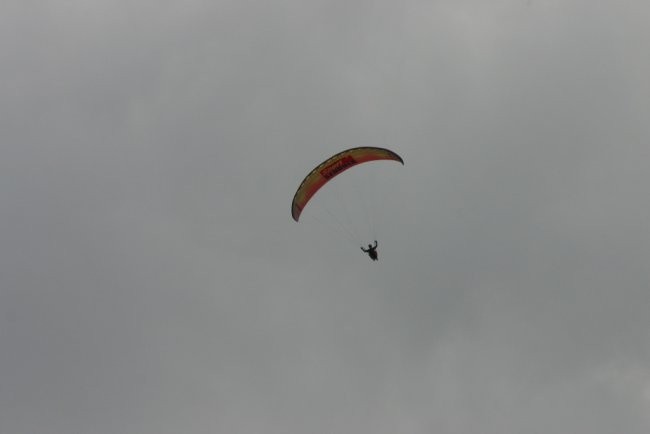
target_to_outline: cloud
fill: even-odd
[[[650,241],[647,229],[648,62],[644,51],[649,7],[631,1],[601,6],[582,1],[405,2],[197,2],[4,3],[0,16],[3,63],[0,106],[3,148],[0,164],[0,426],[2,432],[190,433],[239,432],[644,433],[648,431],[648,326]],[[343,148],[364,145],[388,146],[404,157],[406,166],[366,177],[379,230],[380,262],[373,263],[328,227],[292,222],[289,211],[292,194],[309,168]]]

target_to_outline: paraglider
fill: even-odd
[[[384,160],[395,161],[404,164],[403,159],[396,153],[386,148],[374,147],[356,147],[337,153],[318,165],[310,171],[300,184],[293,198],[291,206],[291,214],[293,219],[298,222],[303,211],[307,205],[318,191],[329,182],[343,172],[358,165],[363,163]],[[360,248],[374,261],[378,260],[377,249],[377,241],[375,240],[375,245],[368,244],[368,249]]]
[[[362,251],[368,254],[370,258],[374,261],[378,261],[378,255],[377,251],[378,243],[376,239],[374,242],[376,244],[373,246],[370,244],[368,244],[368,248],[366,249],[365,250],[362,246],[361,249]]]
[[[359,164],[379,160],[394,160],[404,165],[402,158],[394,152],[384,148],[372,147],[358,147],[346,150],[336,154],[317,166],[303,179],[294,196],[292,203],[292,217],[298,223],[301,213],[307,204],[317,191],[332,179],[344,171]]]

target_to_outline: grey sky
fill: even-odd
[[[475,434],[645,434],[650,432],[650,205],[648,198],[650,147],[650,3],[643,1],[596,2],[583,0],[401,1],[43,1],[5,0],[0,13],[0,434],[406,433]],[[387,146],[404,156],[406,166],[390,172],[391,182],[381,184],[380,263],[371,263],[356,247],[312,225],[292,222],[289,204],[295,188],[309,169],[335,151],[362,145]]]

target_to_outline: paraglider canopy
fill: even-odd
[[[332,179],[344,171],[359,164],[372,161],[381,160],[392,160],[405,164],[399,155],[392,151],[384,148],[374,147],[356,147],[338,153],[329,158],[314,168],[302,181],[295,194],[292,202],[291,211],[293,219],[297,222],[304,208],[317,191]]]

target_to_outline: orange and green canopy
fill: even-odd
[[[329,158],[314,168],[303,180],[297,190],[293,198],[291,210],[293,219],[297,222],[302,211],[307,204],[320,188],[332,179],[344,171],[359,164],[372,161],[383,160],[393,160],[405,164],[399,155],[392,151],[384,148],[374,147],[356,147],[338,153]]]

